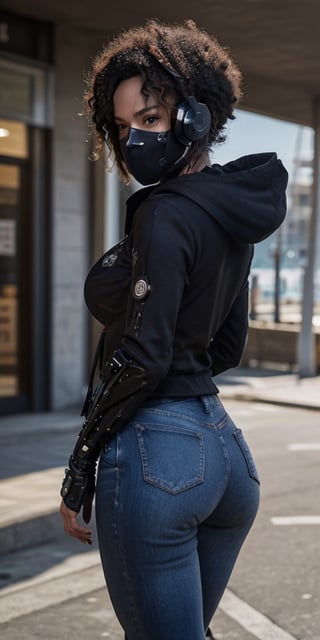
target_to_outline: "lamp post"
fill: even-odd
[[[280,273],[281,265],[282,243],[282,237],[281,226],[277,233],[276,240],[276,244],[273,249],[272,254],[274,261],[274,323],[280,323],[280,306],[281,286]]]
[[[298,369],[300,378],[313,376],[316,374],[315,337],[312,324],[314,300],[314,281],[317,249],[319,244],[320,191],[320,96],[314,97],[314,125],[315,133],[314,137],[313,186],[313,199],[309,233],[308,254],[308,258],[305,270],[304,280],[301,329],[298,342]]]

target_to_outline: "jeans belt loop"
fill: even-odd
[[[210,408],[210,404],[209,397],[207,396],[200,396],[200,400],[203,407],[204,412],[207,414],[209,414],[211,410]]]

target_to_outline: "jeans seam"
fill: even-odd
[[[230,458],[228,452],[227,446],[223,437],[221,433],[218,433],[218,437],[221,444],[222,448],[223,455],[226,462],[226,470],[224,476],[224,487],[222,496],[224,495],[226,488],[230,478],[231,471],[231,467]]]
[[[199,418],[194,418],[188,414],[183,413],[179,411],[175,412],[176,411],[167,411],[155,408],[143,408],[143,406],[141,410],[150,412],[152,415],[156,415],[171,418],[177,417],[181,419],[184,419],[197,425],[207,426],[211,426],[210,422],[203,420]]]
[[[228,415],[226,411],[220,420],[216,424],[214,420],[212,408],[210,406],[210,415],[212,423],[211,427],[215,430],[217,434],[222,447],[223,456],[226,462],[226,469],[224,477],[224,484],[223,495],[224,495],[228,482],[230,478],[231,470],[231,465],[229,456],[227,446],[221,432],[224,427],[228,421]],[[223,406],[221,403],[221,409]]]
[[[222,431],[228,421],[229,416],[226,412],[225,415],[220,419],[218,423],[215,423],[211,415],[211,422],[209,423],[201,424],[206,428],[210,430],[208,431],[215,431],[217,432]]]
[[[125,555],[123,544],[121,538],[121,528],[119,518],[120,490],[120,478],[119,457],[121,441],[121,434],[117,433],[116,436],[117,440],[116,461],[116,485],[114,506],[115,512],[115,517],[117,529],[117,535],[119,550],[119,554],[121,561],[123,571],[124,579],[127,589],[129,608],[133,623],[136,629],[138,635],[138,639],[142,640],[143,637],[139,620],[138,610],[135,601],[134,592],[128,570]]]

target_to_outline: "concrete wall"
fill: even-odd
[[[86,118],[77,116],[82,110],[83,79],[90,63],[90,57],[96,53],[103,40],[99,35],[65,26],[57,27],[56,38],[55,111],[53,174],[53,209],[52,240],[53,244],[52,295],[52,358],[51,403],[53,410],[74,405],[80,405],[83,389],[87,381],[87,333],[88,314],[83,301],[83,285],[89,262],[89,236],[88,231],[91,206],[90,197],[90,183],[91,163],[88,158],[90,154],[90,143],[85,142],[88,138],[88,127]]]
[[[296,324],[292,324],[265,322],[250,320],[248,338],[245,350],[242,359],[242,365],[250,367],[253,363],[263,367],[265,364],[274,365],[280,364],[290,369],[296,368],[298,364],[298,339],[300,331],[300,325]],[[315,353],[316,369],[319,374],[320,368],[320,328],[314,328],[315,340]]]

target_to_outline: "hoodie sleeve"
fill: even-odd
[[[129,299],[126,326],[121,344],[121,348],[146,369],[147,375],[146,392],[151,393],[166,375],[171,365],[176,324],[182,298],[193,259],[193,243],[192,234],[175,208],[153,200],[151,204],[146,202],[136,213],[131,236],[132,242],[133,268],[131,290]]]
[[[234,302],[228,315],[219,330],[213,338],[209,347],[209,353],[212,359],[212,375],[215,376],[229,369],[239,365],[246,342],[248,327],[248,294],[249,290],[248,281],[246,281]]]

